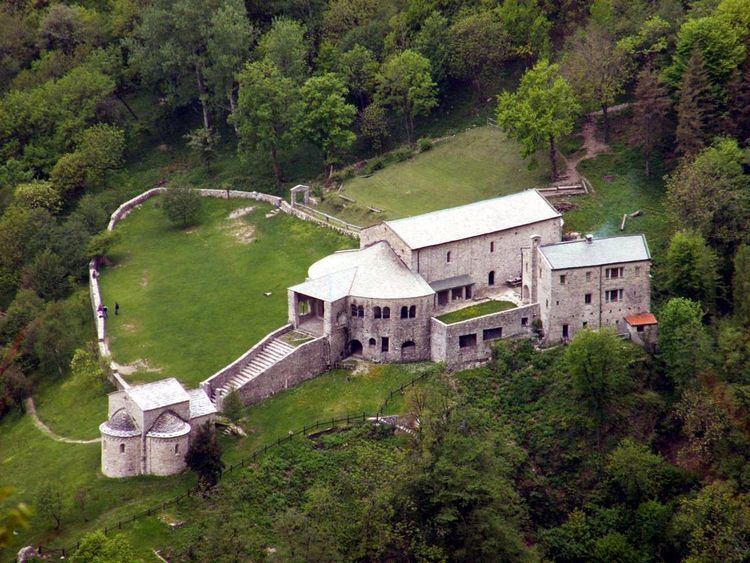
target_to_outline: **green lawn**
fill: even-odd
[[[344,182],[343,194],[357,203],[351,203],[329,193],[320,208],[324,211],[361,225],[371,224],[381,220],[402,217],[455,206],[544,185],[548,182],[549,168],[543,154],[538,160],[538,166],[533,170],[528,170],[528,162],[521,159],[518,145],[497,128],[481,126],[457,134],[437,144],[430,150],[403,162],[390,165],[368,177],[360,176]],[[370,212],[367,207],[379,208],[383,213]]]
[[[66,494],[62,532],[55,535],[46,523],[35,517],[29,531],[21,533],[13,547],[18,547],[32,541],[54,546],[69,545],[91,530],[112,525],[118,520],[183,492],[194,483],[191,473],[165,478],[143,477],[121,480],[103,478],[99,472],[100,444],[84,445],[59,443],[42,434],[32,423],[29,417],[13,415],[0,421],[0,474],[3,484],[15,487],[17,492],[9,500],[15,502],[23,500],[32,504],[40,484],[50,480],[60,481]],[[366,373],[356,374],[342,370],[330,372],[247,409],[245,425],[250,433],[245,439],[221,437],[225,462],[232,463],[248,455],[256,448],[316,420],[376,411],[390,391],[411,380],[431,364],[411,364],[407,365],[372,365]],[[169,546],[170,530],[164,522],[176,518],[189,518],[189,514],[181,514],[179,508],[170,507],[154,516],[123,527],[122,532],[137,548],[139,555],[150,561],[150,548]],[[88,414],[87,428],[97,425],[106,417],[106,407],[102,406],[101,412]],[[37,401],[41,404],[54,401],[54,389],[45,387]],[[78,490],[86,490],[85,508],[81,510],[72,500]],[[387,411],[396,413],[403,402],[395,399]]]
[[[154,198],[128,216],[117,228],[121,238],[112,253],[114,266],[102,270],[101,281],[104,302],[111,308],[108,326],[111,349],[115,360],[123,365],[144,360],[151,370],[142,370],[130,377],[133,381],[152,380],[173,376],[192,387],[248,349],[267,333],[285,324],[287,317],[287,287],[305,280],[309,264],[336,250],[354,246],[355,242],[332,231],[280,214],[270,218],[264,217],[271,208],[253,201],[205,199],[201,226],[185,230],[172,227],[158,207],[160,199]],[[234,221],[227,218],[231,210],[251,205],[256,208],[252,213]],[[120,316],[112,315],[115,301],[121,305]]]
[[[652,252],[664,247],[669,237],[670,227],[664,208],[664,200],[665,190],[662,178],[664,171],[654,170],[651,177],[647,177],[644,172],[643,161],[637,153],[620,145],[615,144],[611,153],[603,154],[592,160],[582,162],[579,166],[580,171],[590,180],[594,188],[594,193],[587,196],[569,198],[577,209],[564,213],[565,231],[592,232],[599,237],[620,234],[645,233]],[[640,216],[627,220],[624,231],[619,231],[623,214],[638,211],[643,211]]]
[[[436,317],[445,324],[452,324],[477,317],[511,309],[517,307],[514,303],[502,300],[491,300],[467,307]]]

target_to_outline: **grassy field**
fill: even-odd
[[[127,217],[117,228],[122,237],[112,252],[114,266],[103,269],[101,280],[104,302],[111,308],[108,326],[111,349],[115,360],[124,365],[142,360],[148,366],[132,376],[132,380],[154,380],[173,375],[191,387],[244,352],[270,331],[284,324],[287,318],[287,287],[304,280],[310,263],[336,250],[353,246],[354,241],[323,228],[280,214],[270,218],[264,217],[271,207],[251,202],[204,199],[203,217],[200,226],[185,230],[172,227],[158,207],[160,199],[153,199]],[[234,209],[250,205],[256,207],[252,213],[230,221],[227,216]],[[112,315],[115,301],[121,305],[120,316]]]
[[[590,180],[594,188],[594,193],[584,197],[574,197],[569,200],[576,206],[575,210],[564,213],[565,231],[591,232],[599,236],[622,234],[645,233],[652,251],[661,249],[666,245],[670,232],[670,225],[664,209],[665,189],[661,171],[654,171],[651,177],[647,177],[644,172],[643,162],[639,155],[633,151],[616,144],[611,153],[603,154],[592,160],[582,162],[579,166],[580,171]],[[643,215],[627,220],[624,231],[619,231],[623,214],[634,212],[641,209]]]
[[[481,126],[457,134],[437,144],[431,149],[403,162],[390,165],[368,177],[360,176],[344,182],[343,194],[357,202],[350,203],[330,193],[320,207],[324,211],[361,225],[371,224],[381,220],[408,216],[520,191],[548,183],[548,162],[540,156],[535,170],[528,170],[528,162],[521,159],[518,146],[495,127]],[[379,208],[383,213],[370,212],[367,207]]]
[[[477,317],[511,309],[517,306],[513,303],[508,301],[498,300],[490,300],[456,310],[437,317],[441,321],[446,324],[452,324]]]
[[[32,502],[41,483],[54,480],[62,484],[66,495],[62,529],[59,534],[52,531],[47,523],[35,517],[30,531],[22,532],[13,548],[32,541],[57,546],[73,543],[88,531],[113,524],[118,520],[178,494],[194,483],[190,473],[166,478],[144,477],[122,480],[106,479],[99,472],[100,444],[83,445],[59,443],[42,434],[32,423],[29,417],[13,415],[0,422],[0,468],[3,484],[15,487],[17,492],[10,500]],[[359,373],[336,371],[325,374],[246,410],[245,426],[250,434],[244,439],[221,436],[225,462],[232,463],[248,455],[256,448],[316,420],[353,414],[372,413],[380,406],[390,390],[408,382],[430,364],[371,366]],[[168,545],[170,530],[165,522],[188,517],[172,507],[123,528],[122,532],[138,549],[138,554],[146,560],[153,560],[150,548]],[[75,414],[77,420],[85,419],[86,429],[102,422],[106,409],[103,405],[101,412],[85,411],[87,415]],[[40,404],[56,402],[55,389],[45,388],[38,398]],[[73,501],[76,491],[86,491],[83,510]],[[393,401],[388,412],[397,412],[401,402]]]

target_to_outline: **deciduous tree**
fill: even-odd
[[[500,96],[497,111],[497,121],[503,130],[520,142],[523,158],[531,156],[544,145],[548,144],[552,179],[556,180],[558,176],[556,140],[562,135],[570,133],[580,108],[570,85],[560,74],[559,66],[543,59],[525,73],[516,92],[512,94],[506,91]]]
[[[281,75],[299,84],[303,81],[308,71],[307,60],[308,47],[305,37],[305,29],[303,25],[296,21],[286,18],[279,18],[274,21],[272,27],[261,37],[258,49],[260,54],[276,66]]]
[[[733,275],[733,309],[735,318],[744,326],[750,326],[750,244],[743,243],[738,248],[733,261],[734,270]]]
[[[356,100],[360,108],[364,108],[367,103],[371,98],[376,84],[376,76],[379,69],[379,65],[371,51],[360,45],[356,45],[351,49],[339,55],[336,66],[337,71],[343,78],[345,83]]]
[[[177,187],[167,190],[163,197],[162,208],[165,214],[170,221],[182,227],[186,227],[190,225],[198,222],[202,205],[202,198],[195,190]]]
[[[706,330],[702,323],[703,311],[698,303],[682,297],[670,299],[659,311],[658,357],[664,367],[666,374],[680,392],[690,387],[695,383],[697,375],[708,366],[711,358],[710,344]]]
[[[319,148],[323,152],[328,178],[332,172],[339,153],[352,145],[357,138],[350,128],[356,114],[356,108],[345,100],[346,88],[339,78],[333,73],[329,73],[320,76],[310,77],[301,88],[301,95],[303,107],[301,122],[301,129],[306,138]]]
[[[37,513],[46,520],[54,523],[55,530],[59,530],[62,523],[62,517],[65,503],[62,485],[58,480],[49,480],[42,484],[37,494],[34,507]]]
[[[96,531],[85,535],[81,539],[77,549],[70,558],[70,561],[77,563],[129,563],[137,559],[132,546],[123,536],[119,535],[106,536],[102,531]]]
[[[684,297],[700,303],[705,311],[715,311],[718,278],[717,265],[717,257],[714,251],[708,247],[700,234],[690,231],[678,231],[671,239],[664,262],[664,288],[670,296]]]
[[[214,428],[211,423],[207,422],[199,427],[187,453],[185,457],[186,464],[191,470],[195,472],[202,487],[207,490],[213,488],[218,482],[225,465],[221,459],[221,449],[216,438]]]
[[[429,60],[413,50],[406,50],[391,57],[384,63],[378,76],[378,86],[377,101],[399,112],[405,120],[407,138],[410,143],[414,141],[414,118],[419,115],[428,114],[437,103],[435,95],[435,84],[431,77]]]

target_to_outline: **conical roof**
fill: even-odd
[[[159,416],[151,427],[147,435],[149,437],[173,437],[183,435],[190,432],[190,426],[171,411],[166,411]]]
[[[141,433],[136,426],[134,421],[127,411],[120,409],[111,415],[111,417],[104,423],[100,425],[100,431],[108,435],[119,437],[130,437],[139,435]]]

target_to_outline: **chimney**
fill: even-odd
[[[593,234],[589,234],[591,233],[587,234],[586,235],[586,241],[589,245],[590,244],[593,242]]]

